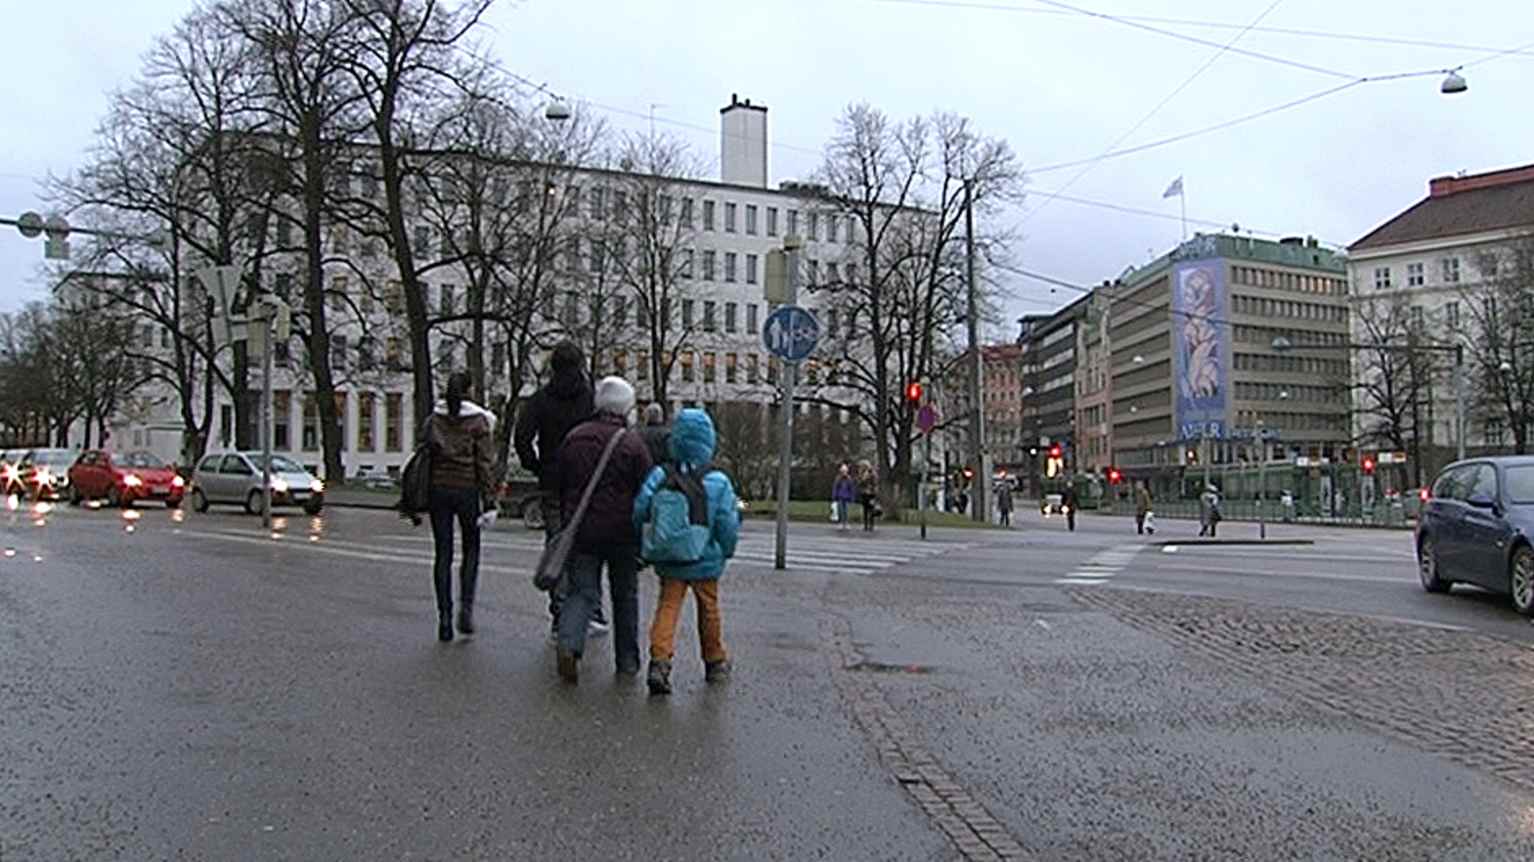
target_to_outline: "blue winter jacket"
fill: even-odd
[[[734,555],[738,539],[740,519],[736,495],[729,477],[721,470],[711,470],[705,475],[703,483],[706,494],[710,537],[701,559],[688,565],[656,564],[657,573],[662,577],[690,581],[713,580],[723,575],[725,561]],[[693,470],[709,463],[715,451],[716,437],[713,424],[707,413],[699,408],[681,410],[672,425],[669,446],[670,457],[681,470]],[[655,466],[646,478],[634,502],[634,521],[636,530],[641,530],[650,515],[653,496],[663,483],[665,475],[663,468]]]

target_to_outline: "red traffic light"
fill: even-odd
[[[1122,476],[1121,472],[1116,468],[1109,468],[1107,475],[1109,483],[1115,485],[1121,482]]]
[[[1062,448],[1059,444],[1051,445],[1049,452],[1049,457],[1057,459],[1061,458],[1063,452]]]
[[[1364,474],[1373,474],[1375,467],[1375,462],[1373,458],[1365,457],[1361,463]]]
[[[905,389],[905,397],[908,402],[916,403],[921,401],[923,390],[922,384],[918,382],[913,381],[908,383]]]
[[[974,477],[974,471],[970,468],[965,467],[963,471],[964,478],[969,479]]]

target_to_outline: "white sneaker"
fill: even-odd
[[[607,622],[595,619],[588,620],[588,636],[593,637],[601,637],[607,635],[610,630],[610,626]]]

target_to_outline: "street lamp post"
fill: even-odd
[[[972,181],[966,177],[963,183],[966,236],[965,243],[967,303],[967,331],[971,354],[970,372],[971,424],[971,448],[977,479],[973,518],[983,523],[988,521],[990,484],[990,473],[985,461],[985,419],[983,398],[983,359],[980,337],[979,307],[975,271],[975,238],[974,234]]]

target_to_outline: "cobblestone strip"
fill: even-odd
[[[1360,722],[1368,728],[1471,769],[1488,772],[1526,790],[1534,790],[1534,736],[1528,731],[1534,714],[1534,649],[1490,636],[1342,615],[1256,605],[1230,600],[1135,591],[1074,589],[1067,591],[1082,604],[1108,612],[1130,626],[1161,636],[1217,665],[1286,695],[1299,697],[1322,710]]]
[[[915,735],[868,675],[853,670],[863,659],[852,643],[848,624],[839,618],[825,622],[828,638],[835,648],[830,654],[835,682],[879,753],[880,759],[898,782],[941,831],[954,842],[964,859],[974,862],[1027,859],[1023,846],[977,800],[962,788]]]

